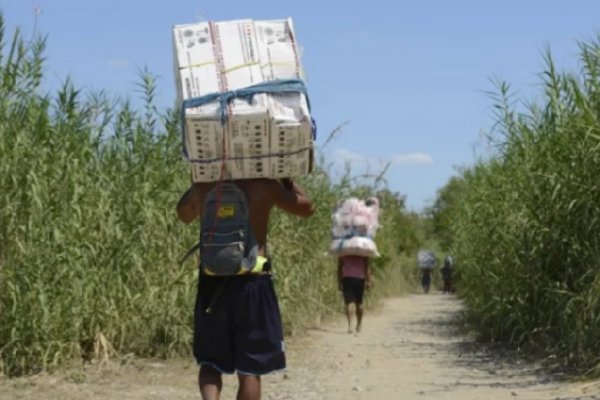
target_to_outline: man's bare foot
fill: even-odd
[[[356,329],[356,333],[359,333],[361,330],[361,325],[359,324],[357,324]]]

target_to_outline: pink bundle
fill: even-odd
[[[378,220],[379,210],[379,203],[376,197],[371,197],[365,201],[355,198],[350,198],[340,203],[334,212],[332,218],[333,222],[332,231],[333,240],[329,249],[329,253],[336,256],[351,255],[374,257],[379,255],[374,240],[375,234],[379,226]]]

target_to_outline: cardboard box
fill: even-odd
[[[275,157],[271,159],[271,171],[268,177],[277,178],[294,177],[304,175],[312,171],[313,161],[313,149],[311,148],[283,157]]]
[[[312,124],[305,95],[293,94],[261,94],[255,96],[250,104],[246,100],[234,99],[227,108],[227,126],[221,124],[219,106],[216,102],[185,110],[186,135],[184,139],[189,159],[192,163],[193,180],[199,182],[217,180],[221,177],[236,179],[267,177],[275,178],[302,175],[312,171]],[[234,90],[276,79],[302,78],[302,71],[291,19],[270,21],[257,21],[247,20],[181,25],[173,28],[175,56],[174,55],[178,105],[182,105],[183,100],[212,93]]]
[[[224,170],[226,172],[222,175],[221,173],[222,169],[222,161],[215,161],[204,164],[195,163],[191,163],[192,177],[193,182],[215,182],[222,179],[234,179],[231,174]]]
[[[258,49],[253,21],[249,20],[243,20],[239,21],[223,22],[215,24],[215,36],[218,62],[219,62],[224,91],[239,89],[259,83],[264,81],[260,67]]]
[[[174,50],[174,68],[177,92],[177,103],[179,107],[184,99],[224,91],[221,79],[220,68],[217,64],[217,58],[215,54],[215,45],[212,30],[212,23],[199,23],[176,26],[173,30]]]
[[[234,179],[253,178],[265,177],[270,171],[270,159],[264,156],[270,152],[268,105],[267,95],[263,94],[254,97],[251,105],[242,100],[234,100],[226,131],[228,142],[228,165]]]
[[[292,19],[283,19],[285,20],[256,21],[255,24],[262,71],[265,80],[297,78],[304,79],[300,61],[299,51],[294,33]]]
[[[209,160],[224,157],[231,160],[227,165],[229,172],[238,176],[244,176],[243,171],[248,171],[248,177],[260,177],[269,172],[268,159],[258,161],[247,159],[263,156],[270,148],[269,122],[267,110],[267,98],[265,94],[255,96],[251,104],[241,100],[234,100],[230,106],[230,115],[227,121],[227,125],[223,126],[219,118],[210,118],[212,110],[208,110],[208,115],[200,112],[206,111],[208,106],[194,108],[198,113],[193,116],[188,114],[185,123],[187,128],[186,143],[190,159],[195,160]]]
[[[214,42],[212,30],[212,25],[207,22],[202,23],[181,25],[174,27],[173,34],[176,65],[183,68],[213,63],[216,58],[214,52]]]
[[[301,94],[280,94],[269,96],[270,104],[270,143],[271,153],[279,155],[271,160],[271,168],[270,177],[281,177],[303,175],[311,171],[313,160],[312,148],[313,140],[312,125],[305,96]]]

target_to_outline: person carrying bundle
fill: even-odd
[[[179,200],[177,211],[180,220],[188,224],[200,216],[201,220],[201,235],[200,248],[201,256],[200,271],[194,316],[194,332],[193,353],[200,367],[199,386],[203,399],[218,399],[222,386],[222,373],[230,374],[237,371],[239,382],[238,399],[260,399],[261,385],[260,376],[285,368],[285,356],[280,312],[271,276],[271,264],[266,249],[267,230],[270,211],[275,207],[294,215],[307,218],[314,213],[314,206],[302,188],[290,179],[255,179],[212,183],[194,183]]]
[[[431,274],[433,270],[437,264],[437,260],[434,252],[430,250],[420,250],[417,255],[417,262],[420,272],[421,285],[424,292],[426,294],[429,292],[431,283]]]
[[[316,133],[292,20],[288,19],[257,21],[258,20],[207,21],[178,25],[173,28],[174,57],[178,105],[181,109],[183,153],[190,165],[193,184],[176,205],[179,218],[187,224],[200,216],[200,272],[194,317],[194,355],[200,367],[199,384],[203,399],[219,399],[222,385],[221,374],[237,372],[239,381],[238,400],[260,399],[260,376],[286,367],[280,313],[271,278],[271,264],[266,249],[267,230],[270,211],[275,207],[301,217],[309,217],[315,209],[304,190],[289,177],[306,175],[312,171]]]
[[[363,302],[364,291],[372,286],[373,279],[370,264],[370,257],[378,256],[376,245],[374,241],[374,236],[378,226],[379,201],[373,197],[364,201],[354,198],[347,199],[338,206],[333,215],[333,225],[332,232],[333,240],[329,250],[330,254],[337,256],[338,263],[337,276],[339,289],[343,295],[345,313],[347,320],[349,333],[353,333],[352,324],[352,306],[355,310],[356,320],[355,333],[360,332],[364,313]]]
[[[363,303],[363,297],[365,289],[370,289],[372,285],[372,275],[368,257],[347,255],[338,257],[338,286],[343,295],[345,314],[347,318],[348,328],[348,333],[353,333],[352,326],[352,314],[351,306],[354,305],[356,317],[356,323],[355,332],[359,333],[362,326],[362,320],[364,312]]]

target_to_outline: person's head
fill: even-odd
[[[444,266],[449,268],[452,267],[453,261],[451,256],[450,255],[446,255],[444,259]]]
[[[375,197],[370,197],[365,200],[365,205],[371,207],[369,206],[374,206],[379,204],[379,202],[377,198]]]

